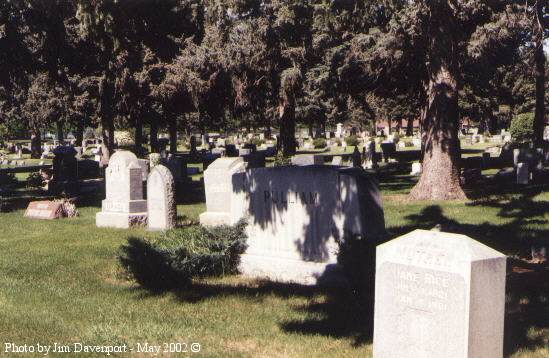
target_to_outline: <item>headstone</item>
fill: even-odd
[[[79,159],[82,157],[83,153],[83,148],[81,147],[74,147],[74,148],[76,152],[76,158]]]
[[[359,152],[357,145],[356,147],[355,145],[354,150],[351,156],[352,164],[353,167],[360,167],[361,165],[362,160],[360,150]]]
[[[227,157],[235,157],[239,156],[239,152],[234,144],[226,144],[225,149],[225,153]]]
[[[143,159],[138,159],[138,163],[142,170],[142,180],[145,181],[147,180],[149,173],[149,160]]]
[[[266,158],[265,151],[258,151],[251,153],[248,155],[242,156],[242,157],[247,164],[247,168],[262,168],[266,166]]]
[[[215,215],[221,220],[215,220],[214,224],[233,224],[243,218],[247,219],[247,250],[241,257],[239,270],[247,276],[266,278],[277,281],[316,284],[333,278],[337,268],[337,242],[350,236],[361,236],[373,241],[385,233],[383,213],[376,178],[368,175],[361,169],[330,166],[313,166],[303,167],[289,166],[243,170],[242,166],[228,166],[220,159],[211,165],[230,169],[214,175],[216,182],[212,183],[205,177],[207,200],[207,212],[200,215],[200,224],[209,224],[211,215]],[[208,202],[212,184],[215,190],[213,202]],[[220,205],[224,215],[218,215]]]
[[[180,184],[186,180],[186,163],[180,158],[174,155],[170,155],[168,159],[165,162],[167,167],[170,171],[172,175],[175,182]]]
[[[219,158],[208,167],[204,172],[204,183],[207,209],[208,211],[200,215],[200,224],[212,226],[224,224],[235,224],[241,217],[240,213],[242,209],[236,209],[232,207],[240,204],[237,200],[233,200],[233,194],[232,190],[233,186],[232,178],[234,174],[243,172],[245,168],[244,158],[238,157],[236,158]]]
[[[96,214],[96,225],[99,227],[104,227],[127,228],[136,225],[141,225],[145,223],[147,218],[147,201],[143,199],[142,169],[135,154],[125,150],[115,151],[110,160],[106,172],[106,199],[102,201],[102,211]]]
[[[213,153],[211,154],[216,154],[220,156],[221,157],[225,156],[226,150],[224,147],[215,147],[217,148],[213,148],[211,152]]]
[[[388,162],[391,157],[392,159],[396,151],[396,147],[395,143],[387,141],[385,141],[380,145],[382,150],[383,156],[385,162]]]
[[[529,167],[528,163],[523,163],[521,162],[517,164],[516,173],[517,180],[517,184],[524,185],[525,185],[529,184],[530,180],[530,174]]]
[[[243,156],[248,155],[252,152],[252,150],[247,148],[243,148],[239,149],[239,156]]]
[[[58,146],[53,151],[54,157],[52,162],[53,166],[53,174],[52,181],[50,182],[48,187],[51,192],[60,192],[64,191],[69,194],[73,194],[78,191],[77,180],[78,174],[77,159],[75,158],[76,152],[74,148],[69,146]]]
[[[342,138],[343,134],[343,125],[342,123],[338,123],[336,124],[336,128],[335,137],[338,138]]]
[[[291,161],[292,165],[298,166],[317,165],[323,165],[324,163],[324,156],[320,155],[314,155],[310,154],[312,155],[299,155],[292,157]]]
[[[342,166],[343,162],[343,158],[340,156],[334,156],[332,160],[331,165],[340,166]]]
[[[410,175],[420,175],[422,171],[422,167],[421,163],[417,162],[413,162],[415,163],[412,163],[412,169],[410,173]]]
[[[377,247],[376,256],[376,271],[373,356],[377,358],[393,357],[450,358],[466,357],[499,358],[503,357],[503,340],[505,296],[506,256],[466,236],[435,231],[416,230]]]
[[[175,199],[175,186],[174,179],[169,169],[162,165],[157,165],[152,170],[147,181],[147,199],[148,229],[153,230],[168,230],[176,227],[177,211]]]
[[[25,212],[24,216],[29,218],[51,220],[60,218],[63,215],[61,202],[45,201],[34,201],[30,202]]]

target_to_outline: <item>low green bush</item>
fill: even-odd
[[[212,276],[220,276],[225,274],[236,273],[241,254],[246,250],[245,222],[242,221],[233,226],[220,226],[211,228],[199,227],[172,230],[163,234],[157,239],[153,241],[134,237],[129,238],[127,243],[121,247],[118,257],[119,264],[127,278],[134,280],[143,287],[153,291],[175,289],[181,289],[192,283],[193,278]]]
[[[274,158],[273,166],[283,166],[290,165],[291,163],[291,159],[290,157],[286,157],[280,152],[278,152]]]
[[[250,143],[256,145],[254,146],[258,147],[264,144],[264,140],[257,138],[256,139],[255,137],[251,139]]]
[[[43,187],[45,183],[44,184],[44,180],[42,176],[39,172],[33,172],[28,175],[26,183],[26,187],[34,189],[39,189]]]
[[[8,173],[0,172],[0,185],[8,185],[17,183],[17,180],[14,173]]]
[[[510,129],[510,133],[513,140],[517,143],[525,143],[530,141],[533,139],[534,129],[533,131],[534,117],[534,113],[523,113],[514,117],[511,122]]]
[[[357,146],[359,143],[359,141],[357,137],[355,136],[350,136],[346,138],[345,137],[345,141],[347,145],[348,146]]]
[[[313,145],[315,149],[319,149],[326,148],[327,145],[327,141],[323,138],[317,138],[313,140]]]

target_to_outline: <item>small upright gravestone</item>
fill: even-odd
[[[503,339],[505,295],[506,256],[466,236],[434,231],[416,230],[377,247],[376,254],[376,273],[373,353],[376,358],[394,357],[451,358],[466,357],[499,358],[503,357]]]
[[[175,200],[175,186],[174,179],[169,169],[162,165],[157,165],[152,170],[148,177],[147,184],[147,198],[148,228],[151,230],[166,230],[176,227],[177,212]]]
[[[522,162],[517,164],[516,172],[517,180],[517,184],[524,185],[525,185],[529,184],[530,178],[529,166],[528,163],[522,163]]]
[[[145,223],[147,216],[147,201],[143,199],[142,169],[135,154],[128,151],[121,150],[114,153],[110,158],[108,167],[105,174],[106,178],[106,199],[102,201],[102,211],[96,214],[96,226],[101,227],[127,228]]]

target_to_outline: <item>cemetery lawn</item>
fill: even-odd
[[[116,257],[119,248],[128,236],[144,236],[157,235],[140,229],[124,230],[95,228],[96,205],[80,208],[80,217],[55,221],[42,221],[25,219],[22,210],[0,214],[0,331],[2,349],[5,342],[20,344],[71,344],[75,342],[97,345],[126,343],[130,345],[146,342],[150,344],[199,342],[204,356],[346,356],[371,357],[371,322],[352,294],[249,280],[235,276],[197,281],[195,286],[185,291],[152,294],[125,280],[119,272]],[[542,187],[482,198],[471,202],[407,203],[401,193],[412,183],[402,181],[399,191],[384,190],[384,206],[388,232],[394,237],[417,228],[430,228],[440,223],[444,230],[465,233],[511,256],[508,280],[505,350],[510,357],[549,357],[549,293],[547,267],[527,261],[531,245],[546,245],[549,234],[549,191]],[[179,214],[193,221],[206,209],[203,203],[179,205]]]

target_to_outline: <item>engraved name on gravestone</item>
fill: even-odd
[[[337,262],[337,241],[350,234],[373,238],[384,234],[384,221],[379,192],[375,179],[359,169],[346,169],[333,166],[291,166],[271,168],[239,169],[228,172],[225,165],[219,159],[211,165],[222,171],[207,173],[205,179],[207,202],[207,212],[200,215],[200,221],[202,225],[221,224],[233,224],[244,217],[247,221],[247,250],[241,257],[240,271],[247,276],[268,278],[277,281],[315,284],[329,277]],[[218,220],[204,220],[212,218]]]
[[[376,358],[393,357],[451,358],[477,357],[488,358],[503,357],[503,329],[504,317],[506,256],[482,244],[463,235],[421,230],[416,230],[378,247],[376,253],[376,280],[373,353]]]
[[[102,211],[96,214],[96,225],[99,227],[104,227],[127,228],[131,226],[145,223],[147,215],[147,202],[143,198],[142,170],[137,158],[132,152],[122,150],[114,153],[114,155],[110,158],[108,167],[105,172],[106,180],[106,199],[102,201]]]
[[[175,186],[174,179],[169,169],[162,165],[157,165],[152,170],[148,177],[147,186],[148,229],[153,230],[166,230],[176,227],[177,212],[175,200]]]

